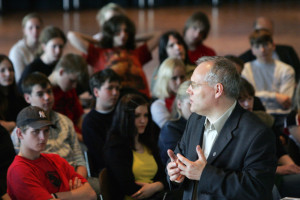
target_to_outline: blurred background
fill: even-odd
[[[1,9],[0,22],[0,51],[7,55],[12,45],[18,41],[22,36],[21,20],[28,12],[38,12],[42,17],[44,21],[44,25],[54,25],[60,27],[66,34],[70,29],[92,35],[98,32],[98,25],[95,18],[98,11],[101,7],[109,2],[117,3],[125,8],[127,14],[135,23],[138,34],[156,31],[164,32],[171,29],[174,29],[182,32],[184,24],[188,17],[194,12],[199,10],[204,12],[208,15],[211,25],[211,29],[208,37],[203,43],[215,49],[218,55],[226,55],[228,54],[239,55],[251,47],[247,38],[251,32],[254,19],[260,16],[266,16],[272,19],[275,25],[274,40],[276,44],[285,44],[293,46],[299,56],[300,54],[300,0],[206,0],[202,1],[198,0],[149,0],[107,1],[85,0],[0,0]],[[149,81],[154,68],[158,65],[158,53],[157,49],[153,53],[154,59],[144,67]],[[70,44],[67,44],[64,53],[73,52],[77,52]]]

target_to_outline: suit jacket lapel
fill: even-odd
[[[232,113],[225,123],[223,128],[222,128],[220,133],[213,146],[208,157],[207,162],[209,164],[211,164],[221,153],[231,140],[233,136],[233,132],[235,128],[236,129],[238,123],[241,115],[242,112],[243,114],[243,110],[238,103],[237,104]]]
[[[198,156],[196,150],[196,146],[199,145],[202,147],[203,136],[204,130],[204,124],[206,117],[204,116],[200,116],[199,114],[199,117],[196,122],[194,127],[193,128],[195,132],[192,133],[192,141],[189,148],[193,148],[191,149],[190,150],[191,154],[191,158],[189,159],[193,160],[193,161],[198,159]]]

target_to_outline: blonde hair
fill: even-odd
[[[125,15],[125,12],[123,8],[121,8],[118,4],[112,3],[108,3],[99,10],[96,16],[96,20],[98,21],[98,24],[102,27],[105,21],[106,21],[105,17],[105,13],[108,11],[112,11],[120,14],[121,15]]]
[[[169,82],[173,75],[173,70],[174,72],[175,67],[183,67],[185,70],[185,66],[182,60],[181,59],[173,58],[168,58],[164,60],[160,66],[157,75],[157,79],[153,88],[153,92],[152,90],[154,96],[160,99],[164,99],[170,96],[169,89]]]
[[[177,120],[181,118],[182,114],[181,108],[180,110],[177,105],[177,101],[183,102],[185,99],[189,98],[189,94],[186,92],[188,88],[190,85],[190,81],[184,81],[179,87],[177,91],[177,94],[172,107],[172,118],[173,120]]]

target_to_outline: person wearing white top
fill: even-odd
[[[249,37],[251,45],[251,49],[253,53],[256,57],[256,60],[246,63],[242,72],[242,76],[254,86],[256,93],[255,95],[260,98],[266,109],[266,113],[273,115],[275,119],[275,126],[283,126],[284,117],[291,111],[291,107],[292,99],[295,88],[295,71],[291,66],[284,63],[278,60],[274,60],[272,56],[275,46],[272,37],[271,33],[267,30],[262,29],[254,31]]]
[[[31,63],[37,55],[40,46],[39,37],[41,31],[43,26],[43,22],[41,17],[36,13],[30,13],[25,16],[22,21],[23,33],[24,37],[15,44],[14,44],[9,53],[9,57],[13,63],[14,67],[15,75],[15,79],[17,83],[20,80],[22,73],[27,65]]]

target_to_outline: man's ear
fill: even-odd
[[[217,83],[214,87],[215,91],[215,97],[216,99],[221,97],[222,96],[224,92],[224,88],[222,84],[221,83]]]
[[[23,135],[21,134],[23,134],[20,128],[16,128],[16,132],[17,136],[20,140],[23,139]]]
[[[98,92],[99,94],[99,90],[95,87],[93,89],[93,93],[95,97],[99,97]]]
[[[25,101],[29,104],[31,104],[31,98],[30,94],[24,93],[24,97]]]

